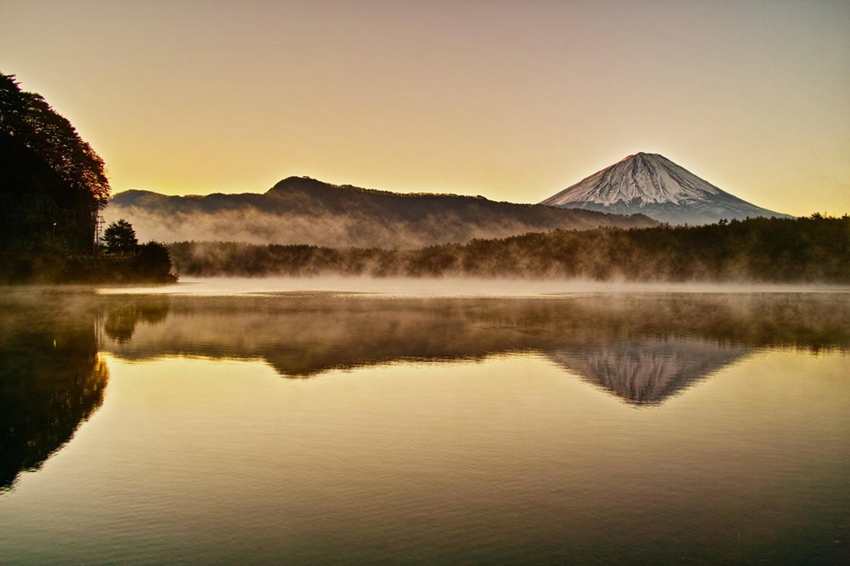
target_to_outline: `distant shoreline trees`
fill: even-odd
[[[552,231],[492,240],[473,240],[465,244],[449,244],[409,250],[391,250],[376,248],[332,248],[302,245],[253,245],[230,242],[177,242],[169,246],[176,269],[186,276],[312,276],[335,275],[390,277],[483,277],[577,279],[604,281],[829,283],[850,285],[850,217],[833,218],[816,214],[809,217],[794,219],[758,218],[692,227],[663,225],[658,227],[625,229],[606,228],[584,231]]]

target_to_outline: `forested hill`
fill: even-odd
[[[485,198],[442,194],[404,194],[328,184],[310,178],[292,177],[280,182],[264,194],[246,194],[175,197],[142,191],[129,191],[115,195],[104,214],[108,221],[124,217],[132,223],[140,237],[169,242],[185,240],[228,240],[259,244],[303,244],[333,247],[349,246],[395,248],[410,248],[454,242],[465,242],[477,238],[496,238],[555,229],[593,229],[601,226],[636,227],[657,225],[656,221],[640,215],[626,217],[582,210],[567,210],[546,206],[491,201]]]
[[[220,242],[184,242],[172,244],[170,249],[176,268],[181,274],[202,276],[341,275],[440,277],[448,276],[545,278],[638,281],[764,282],[850,284],[850,217],[830,218],[817,215],[795,219],[759,218],[695,227],[673,227],[666,225],[642,229],[622,229],[604,228],[586,231],[553,231],[492,240],[474,240],[464,245],[454,244],[403,250],[349,248],[339,249],[310,246],[265,246]]]

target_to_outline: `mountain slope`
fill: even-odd
[[[592,210],[620,214],[632,214],[641,213],[660,221],[672,224],[708,224],[724,219],[743,219],[747,217],[791,217],[787,215],[761,208],[725,192],[662,156],[657,154],[637,153],[591,176],[545,200],[541,204],[565,208]]]
[[[500,238],[518,234],[556,229],[589,229],[601,226],[638,227],[656,225],[655,221],[640,215],[625,217],[581,210],[568,210],[544,206],[495,202],[481,197],[429,194],[402,194],[327,184],[313,179],[292,177],[280,182],[264,194],[189,196],[168,196],[145,191],[129,191],[115,195],[104,213],[107,223],[123,217],[132,223],[140,239],[168,242],[191,240],[226,240],[262,244],[308,244],[332,247],[348,246],[398,248],[417,247],[453,242],[464,242],[477,238]]]

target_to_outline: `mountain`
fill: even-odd
[[[332,247],[354,246],[361,247],[406,248],[467,241],[477,238],[500,238],[519,234],[557,229],[592,229],[600,226],[641,227],[657,225],[656,221],[641,215],[626,217],[591,211],[562,209],[545,206],[491,201],[485,198],[440,194],[405,194],[333,185],[303,177],[290,177],[280,182],[264,194],[214,194],[206,196],[170,196],[144,191],[128,191],[115,195],[103,215],[108,223],[123,217],[132,223],[140,240],[152,239],[164,242],[195,240],[223,240],[262,244],[308,244]]]
[[[619,343],[588,346],[582,349],[549,352],[549,357],[559,366],[578,375],[588,382],[597,385],[633,405],[657,405],[725,367],[743,358],[752,352],[752,348],[693,338],[666,337]]]
[[[698,225],[715,223],[722,219],[744,219],[748,217],[778,217],[791,218],[791,216],[761,208],[725,192],[662,156],[657,154],[637,153],[591,176],[545,200],[541,204],[563,208],[591,210],[619,214],[644,214],[654,219],[671,224],[687,224]]]

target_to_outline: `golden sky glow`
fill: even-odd
[[[793,214],[850,213],[850,4],[846,0],[684,1],[378,1],[76,1],[0,0],[0,72],[16,74],[24,89],[39,92],[80,131],[107,163],[114,192],[135,188],[167,193],[262,192],[287,175],[306,175],[326,181],[387,190],[480,194],[495,200],[537,202],[634,152],[658,152],[725,190],[765,208]]]

